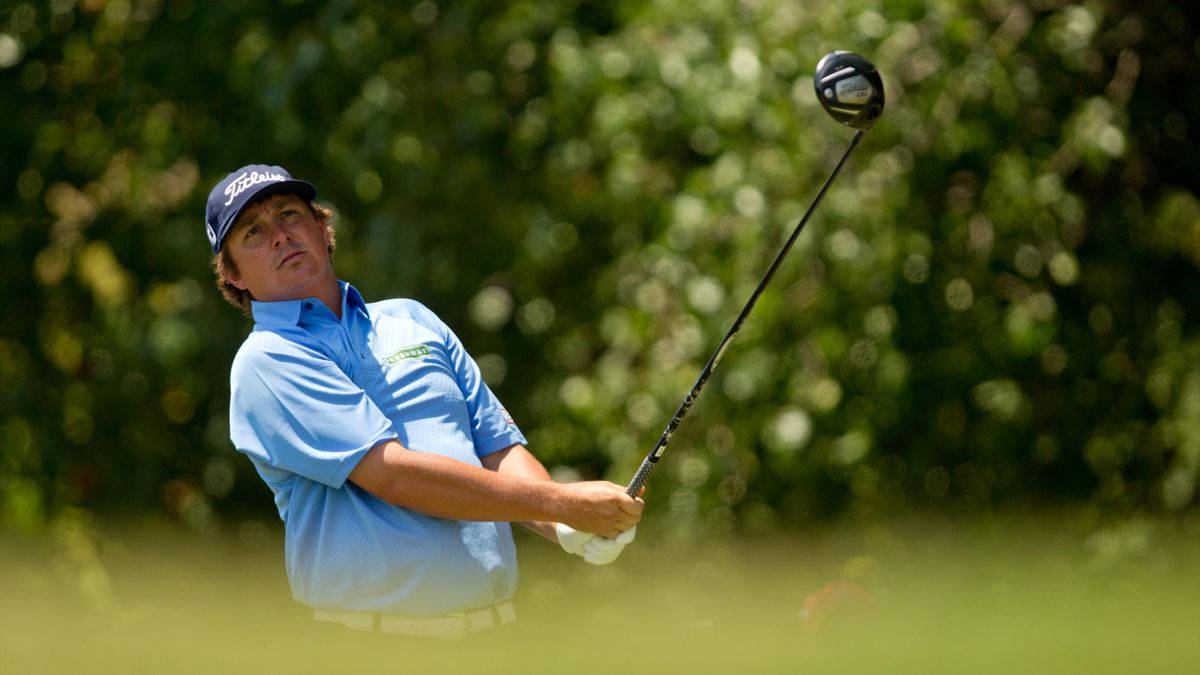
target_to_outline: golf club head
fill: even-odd
[[[846,51],[834,51],[823,57],[817,64],[814,76],[814,86],[818,100],[829,114],[839,122],[857,129],[868,129],[880,118],[884,107],[884,90],[880,75],[872,63],[860,56]]]

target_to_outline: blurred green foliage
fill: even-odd
[[[765,530],[847,512],[870,514],[907,504],[971,510],[1012,502],[1087,501],[1102,509],[1179,511],[1193,505],[1200,457],[1200,204],[1192,127],[1200,117],[1200,45],[1192,19],[1175,3],[1019,1],[657,2],[528,1],[505,3],[269,2],[205,3],[188,0],[52,0],[0,8],[0,271],[5,303],[0,332],[0,519],[30,529],[65,509],[168,513],[195,527],[272,512],[264,487],[227,440],[228,365],[249,325],[213,289],[201,217],[206,190],[227,172],[249,162],[279,163],[314,183],[338,214],[337,268],[370,299],[399,295],[420,298],[456,329],[547,465],[559,474],[628,480],[851,136],[815,103],[810,72],[821,54],[845,48],[872,58],[884,75],[889,103],[724,359],[651,484],[650,500],[684,530]]]

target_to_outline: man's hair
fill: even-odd
[[[216,284],[225,299],[231,304],[240,309],[248,317],[252,318],[251,303],[252,297],[249,291],[240,289],[226,279],[226,271],[237,273],[237,267],[230,254],[228,246],[223,245],[220,252],[213,256],[212,264],[216,275]],[[334,212],[330,208],[311,202],[305,202],[308,208],[316,218],[324,222],[329,238],[328,251],[331,257],[336,246],[335,232],[333,225]],[[254,204],[262,200],[255,200]]]

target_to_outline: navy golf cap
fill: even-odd
[[[206,233],[215,254],[219,252],[225,238],[245,207],[257,198],[280,193],[293,193],[308,201],[313,200],[317,194],[314,186],[308,182],[292,178],[289,172],[281,167],[268,165],[247,165],[229,174],[214,186],[209,195],[206,210]]]

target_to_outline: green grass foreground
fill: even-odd
[[[517,597],[518,623],[459,642],[365,635],[317,625],[289,598],[279,535],[188,534],[166,528],[59,525],[42,537],[8,532],[0,537],[0,673],[447,672],[990,672],[1103,673],[1188,672],[1197,664],[1196,609],[1200,604],[1200,520],[1133,519],[1100,526],[1093,516],[1057,513],[983,518],[912,517],[884,523],[847,524],[785,535],[706,541],[667,535],[665,520],[647,524],[638,540],[615,565],[593,568],[532,537],[520,537],[522,580]],[[804,615],[804,598],[831,580],[853,580],[871,595]]]

